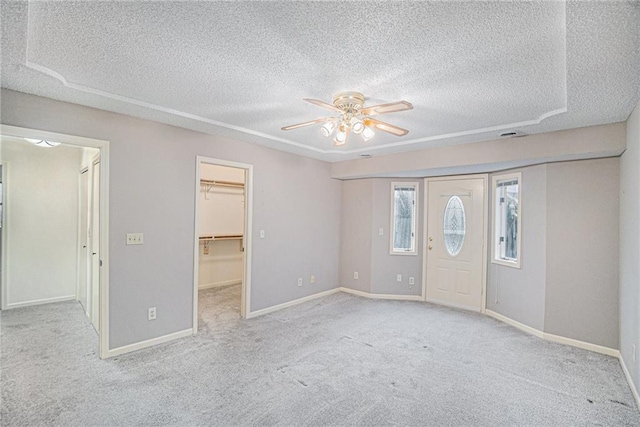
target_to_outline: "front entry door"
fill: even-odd
[[[482,311],[485,239],[485,192],[486,178],[468,178],[470,179],[426,180],[428,192],[427,200],[426,279],[426,301],[477,311]]]

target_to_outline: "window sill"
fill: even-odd
[[[521,264],[519,260],[517,261],[512,261],[502,260],[492,259],[490,263],[495,264],[503,266],[512,268],[521,269]]]
[[[416,256],[418,255],[417,251],[398,252],[394,251],[390,251],[389,255],[411,256]]]

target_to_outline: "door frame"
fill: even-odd
[[[489,244],[488,239],[489,212],[488,209],[489,205],[488,196],[489,174],[472,174],[470,175],[464,175],[433,177],[424,179],[423,225],[422,229],[424,234],[423,240],[422,292],[421,297],[426,303],[427,276],[428,217],[429,213],[428,207],[429,182],[446,181],[451,181],[473,179],[483,179],[483,215],[484,213],[483,228],[482,271],[482,284],[481,313],[486,313],[487,289],[487,276],[488,248]]]
[[[61,142],[67,145],[82,147],[96,148],[100,150],[101,167],[100,172],[100,191],[101,195],[99,211],[100,215],[100,246],[102,266],[100,270],[99,309],[99,357],[103,359],[107,358],[109,353],[109,161],[110,141],[66,134],[30,128],[26,128],[0,124],[0,135],[21,138],[31,138],[36,137]],[[6,280],[2,280],[2,295],[6,296]],[[6,236],[6,228],[2,227],[3,243]],[[6,308],[6,299],[2,298],[2,309]],[[5,257],[7,251],[3,251],[3,262]],[[7,272],[3,268],[3,276]]]
[[[7,302],[7,291],[6,286],[8,275],[8,264],[7,259],[8,253],[7,249],[8,245],[9,233],[7,227],[7,180],[9,173],[10,163],[5,161],[1,162],[2,168],[2,223],[0,243],[2,246],[0,249],[2,253],[0,263],[1,261],[2,276],[0,286],[0,309],[6,309]]]
[[[82,215],[83,215],[81,202],[83,197],[87,197],[89,193],[87,186],[87,195],[82,195],[82,185],[83,175],[87,174],[88,186],[90,183],[90,174],[89,167],[85,166],[80,169],[78,173],[78,229],[77,246],[78,250],[77,257],[77,271],[76,300],[78,300],[81,287],[81,269],[80,267],[83,260],[81,248],[83,242],[81,241],[82,233]],[[85,257],[84,262],[86,265],[87,272],[85,279],[87,283],[85,285],[85,292],[87,292],[88,284],[88,266],[87,257]],[[90,318],[88,307],[83,307],[88,318]],[[87,199],[87,211],[83,212],[86,217],[87,216],[89,203]],[[90,251],[87,245],[87,253]],[[84,302],[88,305],[87,301]]]
[[[200,199],[200,190],[201,168],[202,163],[207,164],[237,168],[245,170],[245,190],[244,235],[243,278],[241,289],[241,302],[240,309],[242,318],[250,318],[251,272],[252,245],[253,199],[253,165],[249,164],[202,156],[196,156],[195,193],[195,213],[194,232],[193,237],[194,241],[193,288],[193,318],[192,323],[193,335],[197,334],[198,326],[198,291],[199,255]]]

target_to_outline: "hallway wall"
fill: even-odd
[[[8,181],[3,188],[7,193],[7,205],[5,211],[7,222],[7,282],[6,290],[7,301],[2,301],[8,308],[75,298],[77,282],[78,195],[79,173],[82,153],[80,148],[64,146],[49,148],[37,147],[25,141],[3,138],[1,145],[3,163],[8,161]]]

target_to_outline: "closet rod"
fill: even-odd
[[[240,182],[227,181],[211,180],[202,179],[201,178],[200,183],[204,185],[215,186],[222,186],[240,188],[244,188],[244,183]]]
[[[211,235],[208,235],[204,236],[200,236],[199,239],[201,241],[207,241],[226,240],[238,240],[243,239],[243,235],[217,235],[213,236]]]

